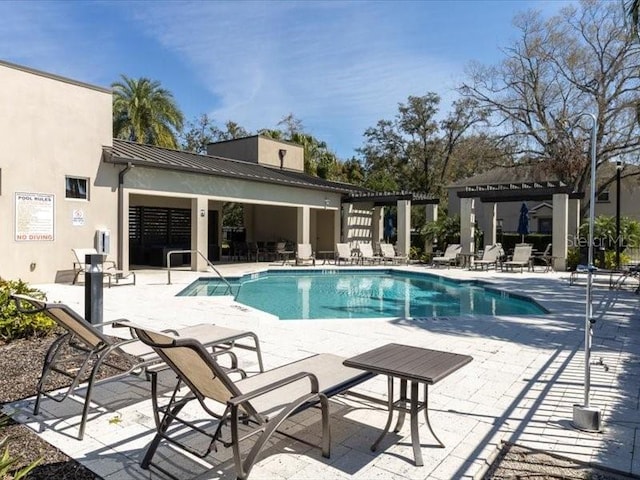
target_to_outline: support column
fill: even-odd
[[[335,244],[340,243],[341,243],[341,211],[342,210],[338,209],[333,211],[334,227],[334,238],[333,242],[334,244],[331,248],[335,249]]]
[[[492,245],[497,242],[497,237],[496,233],[497,227],[497,203],[483,203],[484,211],[487,222],[486,228],[484,232],[484,246]]]
[[[568,250],[568,228],[569,206],[568,194],[553,194],[552,244],[552,252],[554,259],[554,269],[557,271],[566,271],[566,261]]]
[[[580,210],[581,206],[580,199],[569,199],[568,206],[568,235],[573,239],[576,246],[578,245],[577,240],[580,223]]]
[[[438,204],[426,204],[425,207],[425,217],[426,223],[435,222],[438,218]],[[434,239],[425,239],[425,243],[424,250],[427,255],[433,253],[433,243]]]
[[[475,245],[474,241],[475,233],[475,198],[460,198],[460,229],[461,253],[471,254],[475,252]]]
[[[396,247],[398,251],[399,255],[403,255],[408,256],[410,251],[411,204],[410,200],[398,200],[397,205],[397,242]]]
[[[374,207],[372,215],[372,230],[371,228],[372,235],[371,239],[372,245],[377,244],[381,241],[383,234],[384,228],[383,224],[384,220],[384,211],[383,207]]]
[[[341,234],[342,242],[349,243],[351,239],[350,230],[350,221],[351,211],[354,205],[350,203],[343,203],[342,206],[342,225]]]
[[[297,243],[303,244],[306,243],[310,243],[310,207],[306,206],[297,207]]]
[[[245,238],[246,242],[256,241],[255,237],[254,224],[254,212],[255,206],[252,204],[243,204],[243,223],[245,230]]]
[[[203,197],[191,198],[191,250],[195,250],[199,251],[206,256],[208,247],[208,200]],[[192,253],[191,258],[191,267],[192,271],[207,271],[207,266],[206,260],[197,253]]]
[[[118,243],[117,247],[119,255],[118,254],[120,260],[118,265],[118,269],[126,271],[130,270],[129,232],[129,192],[124,191],[121,198],[121,211],[117,214],[121,216],[120,223],[121,231],[118,237]]]

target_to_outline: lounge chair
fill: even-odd
[[[360,243],[358,249],[359,247],[360,255],[359,260],[363,263],[368,262],[372,264],[377,263],[381,263],[382,257],[374,254],[372,244],[368,243]]]
[[[549,243],[542,254],[533,258],[538,259],[545,265],[545,272],[548,272],[550,270],[554,271],[554,262],[556,257],[552,256],[552,245],[553,244]]]
[[[298,412],[320,403],[322,420],[322,434],[321,447],[323,456],[328,458],[330,454],[330,442],[328,398],[349,389],[374,376],[372,373],[343,366],[344,358],[330,354],[318,354],[235,382],[209,354],[201,343],[194,339],[180,339],[124,321],[124,325],[134,330],[138,338],[154,349],[190,391],[188,395],[181,394],[179,383],[167,404],[160,406],[155,395],[153,396],[157,431],[141,463],[142,468],[148,469],[160,442],[164,439],[196,455],[205,456],[220,443],[226,447],[232,447],[237,478],[246,479],[263,448],[284,421]],[[183,432],[173,433],[168,430],[174,421],[182,422],[177,416],[191,400],[196,400],[205,412],[218,421],[215,431],[211,434],[199,426],[193,429],[208,437],[208,449],[198,452],[178,440]],[[230,427],[231,441],[221,441],[222,429],[226,424]],[[250,450],[243,460],[241,443],[251,438]],[[225,407],[222,414],[213,411],[209,400]],[[250,430],[241,435],[240,427]],[[297,438],[304,443],[317,447],[307,441]],[[183,423],[188,426],[194,423]]]
[[[311,244],[305,243],[307,244],[297,244],[296,256],[295,265],[304,264],[310,261],[314,267],[315,265],[315,256],[314,256]]]
[[[502,263],[503,270],[511,268],[512,270],[516,267],[520,267],[521,273],[523,272],[524,267],[531,268],[532,254],[532,245],[520,244],[515,246],[513,255],[511,260]]]
[[[352,255],[352,251],[348,243],[336,243],[336,264],[339,265],[341,261],[348,262],[351,264],[356,260],[357,262],[357,256]]]
[[[390,244],[386,243],[381,243],[380,248],[382,256],[382,261],[385,262],[389,261],[393,264],[400,263],[408,263],[408,259],[406,255],[397,255],[394,246]]]
[[[434,257],[432,260],[432,264],[435,266],[445,265],[449,266],[451,265],[455,265],[457,261],[457,256],[461,251],[461,244],[451,244],[447,246],[443,255],[439,257]]]
[[[128,279],[132,280],[129,284],[135,285],[136,281],[135,273],[130,271],[125,271],[116,269],[116,263],[110,260],[105,260],[103,263],[103,268],[102,272],[105,279],[107,279],[109,288],[112,286],[113,280],[117,284],[123,279]],[[75,259],[73,264],[74,276],[72,284],[76,284],[78,277],[82,274],[86,273],[88,266],[86,262],[86,255],[97,255],[98,253],[95,248],[76,248],[72,249]]]
[[[482,258],[474,261],[473,265],[474,269],[478,269],[478,266],[481,270],[488,269],[492,266],[497,269],[497,264],[500,259],[504,254],[501,244],[497,244],[491,245],[486,246],[483,253]]]
[[[67,332],[55,340],[47,351],[37,389],[34,411],[35,416],[39,413],[40,404],[43,396],[50,398],[57,402],[62,402],[71,394],[75,392],[80,382],[88,381],[79,431],[78,439],[83,439],[96,374],[102,365],[112,367],[123,375],[136,371],[142,372],[146,367],[162,362],[160,357],[149,347],[135,338],[124,339],[111,337],[102,333],[100,328],[116,322],[106,322],[99,324],[92,324],[88,322],[67,305],[59,303],[49,303],[25,295],[14,294],[10,296],[20,313],[45,313]],[[190,337],[198,338],[208,348],[216,347],[227,351],[232,347],[248,349],[256,352],[260,371],[264,371],[258,338],[253,332],[241,331],[208,324],[200,324],[164,333],[175,338]],[[47,383],[51,375],[56,373],[68,377],[72,382],[62,397],[47,392]],[[112,354],[124,356],[128,359],[135,357],[129,369],[109,362],[108,357]],[[239,344],[238,339],[253,339],[253,345]],[[70,357],[65,352],[69,347],[73,353]]]

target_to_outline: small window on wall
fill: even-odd
[[[607,190],[605,190],[598,194],[597,199],[596,201],[599,203],[605,203],[610,202],[610,192]]]
[[[65,179],[65,187],[66,189],[65,198],[70,199],[74,199],[89,200],[89,182],[87,178],[74,177],[67,176]]]

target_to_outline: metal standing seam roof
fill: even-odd
[[[164,169],[179,172],[186,172],[241,179],[297,187],[309,188],[346,194],[370,191],[361,187],[345,183],[330,181],[299,172],[266,166],[255,163],[170,149],[117,139],[113,139],[113,147],[104,147],[104,161],[108,163],[121,164],[130,164],[143,167]]]

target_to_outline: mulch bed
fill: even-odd
[[[27,478],[35,480],[92,480],[101,478],[69,457],[53,446],[42,440],[30,429],[14,422],[10,418],[2,416],[0,420],[0,439],[9,436],[8,448],[11,455],[17,459],[15,468],[18,469],[40,459],[38,466],[32,470]],[[36,386],[40,375],[45,354],[52,342],[63,332],[58,331],[45,337],[35,337],[17,340],[7,343],[0,342],[0,402],[4,403],[11,402],[36,395]],[[48,388],[55,389],[69,385],[69,379],[61,375],[51,376]],[[114,374],[114,370],[107,368],[100,368],[97,378],[105,378]],[[126,367],[127,361],[122,358],[121,365]],[[118,356],[112,355],[109,360],[113,361]]]

